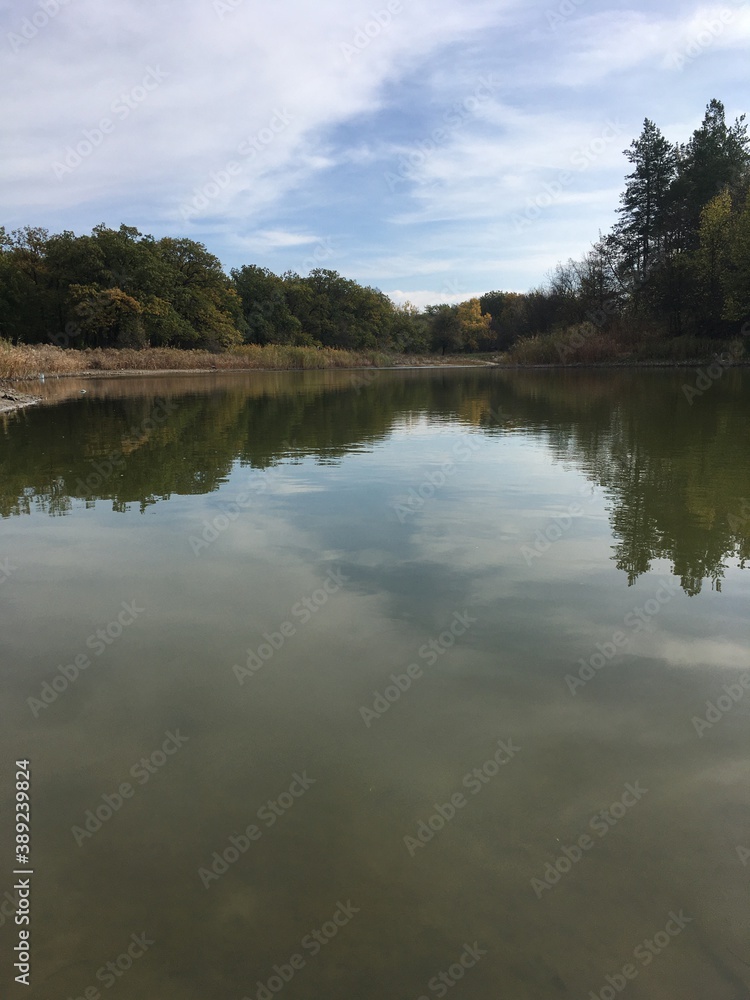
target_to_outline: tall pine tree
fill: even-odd
[[[696,130],[688,143],[680,147],[678,174],[673,191],[679,215],[684,224],[685,248],[697,245],[702,211],[709,202],[726,188],[735,195],[746,181],[750,164],[749,142],[744,114],[729,127],[726,122],[725,107],[721,101],[713,98],[707,107],[701,127]]]
[[[653,262],[659,257],[664,235],[670,188],[676,175],[677,163],[677,148],[664,137],[652,120],[645,119],[642,133],[624,153],[635,169],[626,177],[627,185],[621,197],[620,220],[616,230],[624,265],[639,278],[644,280]]]

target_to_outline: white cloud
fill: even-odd
[[[445,304],[457,304],[472,298],[479,297],[485,292],[446,293],[442,290],[415,290],[409,291],[395,290],[387,294],[398,305],[403,305],[407,302],[420,308],[430,305]]]
[[[570,28],[576,41],[569,48],[556,76],[558,82],[572,86],[590,85],[620,72],[631,71],[644,64],[667,70],[679,69],[679,56],[689,62],[712,49],[743,48],[750,37],[750,8],[725,5],[700,6],[689,12],[682,10],[674,17],[665,17],[654,11],[622,10],[608,11],[591,15],[582,14]]]
[[[314,235],[307,235],[275,230],[258,231],[258,241],[270,246],[277,247],[286,247],[306,245],[320,242],[322,238]]]
[[[321,0],[312,8],[302,0],[292,0],[282,5],[244,3],[222,18],[211,3],[193,0],[175,8],[162,3],[148,7],[126,0],[113,0],[105,6],[90,0],[76,0],[7,60],[6,74],[11,83],[0,100],[5,126],[16,138],[5,164],[5,177],[12,182],[16,203],[74,207],[90,198],[92,183],[101,198],[123,197],[123,184],[156,185],[164,217],[178,218],[181,201],[235,159],[242,168],[210,208],[228,211],[237,195],[244,211],[266,208],[311,172],[329,165],[318,153],[316,136],[333,125],[378,107],[382,82],[397,76],[407,57],[417,59],[459,35],[468,35],[496,17],[503,4],[466,3],[460,12],[447,0],[412,2],[350,59],[342,51],[371,20],[368,0]],[[113,119],[114,128],[72,172],[56,179],[52,164],[98,128],[103,117]],[[121,119],[116,109],[122,94],[131,95],[151,66],[158,68],[165,78]]]
[[[387,8],[386,0],[321,0],[313,8],[303,0],[214,3],[209,0],[187,0],[177,7],[167,2],[72,0],[22,44],[7,41],[39,7],[27,0],[22,8],[4,9],[5,83],[0,102],[5,155],[1,165],[5,225],[41,224],[84,231],[97,221],[132,223],[155,235],[184,233],[204,242],[228,265],[259,261],[278,270],[305,268],[307,252],[336,233],[330,265],[368,284],[399,286],[392,294],[446,300],[483,285],[521,290],[540,280],[558,259],[580,255],[612,221],[627,165],[622,155],[648,115],[672,138],[686,140],[713,95],[742,111],[750,8],[733,4],[731,21],[704,46],[697,42],[725,8],[710,4],[677,10],[670,0],[632,0],[626,8],[604,9],[585,4],[551,33],[545,7],[506,0],[400,0],[390,20],[372,12]],[[669,61],[699,44],[682,69]],[[608,120],[621,131],[604,142]]]

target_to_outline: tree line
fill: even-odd
[[[541,318],[536,333],[588,321],[601,331],[645,330],[666,338],[688,335],[726,339],[737,335],[750,319],[750,155],[744,115],[727,125],[724,104],[714,99],[708,105],[701,125],[685,144],[669,142],[654,122],[646,118],[641,134],[624,153],[632,167],[620,200],[617,223],[611,232],[599,238],[582,260],[559,265],[546,286],[539,290]]]
[[[582,329],[587,335],[650,336],[664,340],[688,334],[729,339],[750,322],[750,156],[745,115],[727,125],[723,103],[711,100],[702,123],[685,144],[670,143],[649,118],[625,154],[631,165],[614,229],[599,238],[581,260],[560,264],[544,284],[526,293],[495,291],[459,304],[436,304],[421,310],[409,304],[397,306],[380,289],[364,286],[329,269],[317,268],[304,277],[290,270],[281,276],[254,264],[224,272],[219,260],[200,243],[186,238],[155,238],[123,224],[117,231],[100,224],[88,236],[29,227],[11,232],[0,226],[0,337],[14,343],[50,343],[65,347],[172,347],[223,350],[244,343],[270,343],[337,348],[446,353],[506,350],[524,339]]]

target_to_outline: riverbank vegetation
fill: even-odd
[[[280,276],[252,263],[225,273],[219,260],[201,244],[186,238],[154,238],[124,224],[117,231],[101,225],[84,237],[29,227],[9,233],[0,229],[0,377],[23,377],[22,373],[171,368],[317,368],[382,363],[386,354],[496,353],[511,363],[559,364],[610,361],[690,361],[727,350],[737,361],[747,357],[750,327],[750,157],[745,116],[728,125],[722,103],[712,100],[701,125],[684,144],[670,143],[650,119],[625,154],[631,166],[614,231],[600,238],[582,260],[559,265],[545,284],[524,294],[497,290],[459,304],[438,303],[423,309],[395,305],[384,293],[321,267],[304,276],[289,271]]]
[[[269,344],[264,346],[253,344],[241,345],[219,352],[170,348],[117,348],[65,349],[51,345],[10,344],[0,340],[0,380],[29,379],[44,375],[71,375],[144,371],[189,371],[282,370],[385,367],[391,363],[391,356],[378,351],[349,351],[321,348]]]
[[[719,341],[736,357],[747,355],[747,335],[750,331],[750,152],[744,115],[728,126],[723,105],[715,99],[709,103],[702,123],[686,144],[671,144],[652,121],[646,119],[641,134],[624,153],[633,168],[620,199],[619,218],[612,232],[600,238],[582,260],[559,265],[546,285],[525,297],[527,306],[533,303],[536,317],[528,324],[528,336],[516,337],[517,326],[510,322],[505,329],[506,343],[514,360],[587,361],[620,354],[637,361],[658,357],[670,360],[704,356]],[[495,313],[494,293],[481,299],[482,308]]]

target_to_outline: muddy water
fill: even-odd
[[[0,427],[0,661],[3,680],[0,946],[8,985],[14,944],[11,794],[15,759],[32,760],[32,997],[207,998],[500,998],[606,997],[739,1000],[750,985],[749,576],[742,563],[750,554],[750,380],[735,370],[694,398],[695,373],[470,371],[261,373],[45,382],[46,404],[3,417]]]

